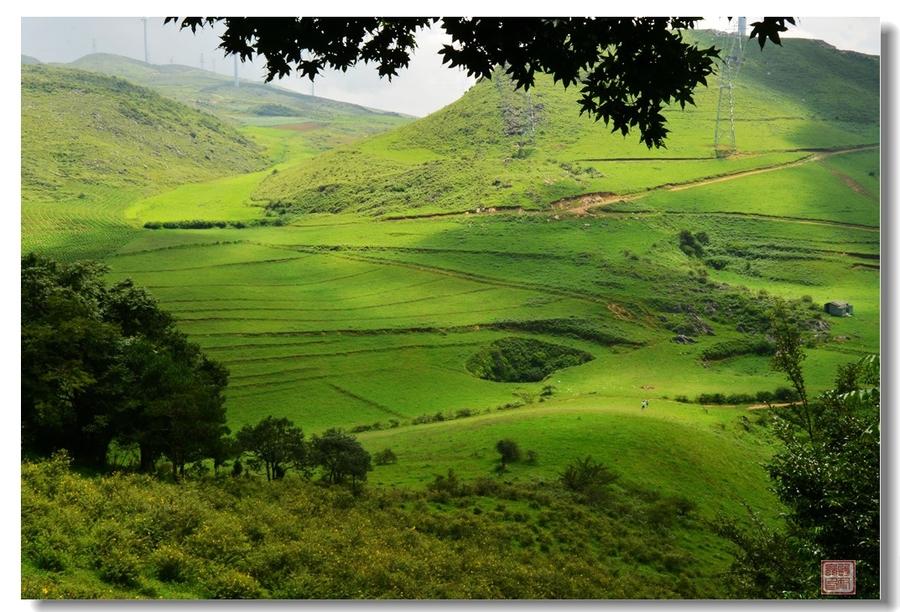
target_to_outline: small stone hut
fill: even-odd
[[[848,316],[853,314],[853,305],[844,301],[830,301],[825,304],[824,308],[825,312],[833,316]]]

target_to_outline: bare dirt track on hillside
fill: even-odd
[[[586,216],[610,204],[634,201],[660,191],[679,191],[781,170],[819,161],[831,156],[878,148],[879,144],[870,144],[822,149],[799,149],[795,151],[809,153],[801,158],[793,161],[720,175],[712,176],[679,183],[666,183],[640,192],[627,194],[618,194],[611,192],[595,192],[564,198],[551,203],[549,210],[533,210],[502,208],[479,208],[474,211],[446,212],[418,215],[407,215],[385,218],[384,221],[412,220],[463,217],[470,216],[475,217],[509,213],[536,215],[551,215],[555,218],[565,215]],[[845,226],[878,231],[878,228],[830,221],[821,221],[813,219],[790,219],[773,216],[774,220],[782,219],[802,223]],[[847,177],[853,184],[845,180],[849,188],[856,190],[864,188]],[[741,214],[739,213],[715,213],[719,214]],[[661,161],[654,158],[647,161]]]
[[[614,202],[622,202],[638,200],[653,192],[662,191],[680,191],[712,184],[744,178],[750,176],[786,169],[821,160],[831,156],[875,148],[878,145],[864,145],[811,152],[807,155],[794,161],[721,175],[703,178],[676,184],[664,184],[638,193],[619,196],[609,193],[587,194],[555,201],[551,206],[557,210],[561,210],[578,215],[585,215],[595,208],[604,206]],[[845,180],[850,188],[859,191],[855,187]],[[575,205],[566,206],[570,203]]]

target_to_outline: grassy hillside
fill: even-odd
[[[297,93],[277,86],[242,80],[239,87],[235,88],[232,79],[212,72],[181,65],[154,65],[116,55],[92,53],[68,65],[83,70],[119,77],[151,89],[164,96],[217,116],[237,126],[243,135],[263,147],[270,165],[264,170],[238,175],[239,167],[227,178],[204,182],[196,182],[134,201],[124,213],[130,224],[181,222],[196,219],[245,222],[265,216],[265,201],[259,201],[253,194],[260,182],[272,173],[298,165],[317,154],[408,122],[411,118],[394,113]]]
[[[22,181],[24,250],[38,248],[57,253],[102,253],[132,231],[121,217],[122,207],[137,195],[186,182],[197,181],[258,168],[263,164],[262,148],[218,119],[160,96],[154,92],[119,79],[81,71],[43,66],[22,66]]]
[[[269,202],[273,210],[296,212],[358,211],[373,214],[423,214],[493,207],[541,209],[562,198],[588,192],[627,194],[656,186],[793,161],[803,156],[797,149],[842,146],[878,142],[878,104],[877,57],[841,53],[818,42],[787,40],[784,48],[748,49],[735,90],[738,155],[716,160],[713,145],[719,89],[716,78],[696,92],[697,107],[668,111],[671,134],[665,150],[649,151],[633,136],[612,135],[606,127],[578,114],[577,88],[566,90],[541,76],[532,92],[515,91],[505,74],[480,82],[458,101],[424,119],[323,156],[313,163],[291,169],[264,181],[254,195]]]

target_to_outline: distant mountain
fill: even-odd
[[[57,201],[82,196],[94,186],[126,188],[150,185],[157,187],[258,169],[264,165],[261,149],[218,118],[163,97],[152,91],[120,79],[89,72],[43,65],[22,65],[22,178],[23,200]]]
[[[32,65],[41,64],[40,60],[34,57],[22,54],[21,57],[21,64],[26,65]]]
[[[292,212],[364,211],[372,213],[424,214],[492,207],[542,208],[561,198],[592,192],[632,192],[693,176],[722,172],[725,166],[689,166],[687,162],[715,158],[714,139],[720,91],[717,77],[695,91],[696,107],[674,108],[666,112],[670,134],[664,150],[648,150],[633,132],[626,137],[578,113],[578,87],[565,88],[540,74],[532,91],[515,90],[507,75],[495,73],[493,80],[482,79],[459,100],[426,118],[322,155],[308,163],[267,178],[253,196],[270,202],[271,208]],[[756,159],[739,163],[765,165],[798,149],[864,144],[878,142],[878,57],[840,51],[818,40],[785,39],[783,48],[771,44],[761,52],[755,42],[747,47],[733,92],[737,152]],[[627,165],[628,160],[674,160],[685,164]],[[690,33],[703,43],[720,41],[717,32]],[[730,103],[726,97],[722,112],[724,133],[730,133],[728,118]]]
[[[273,85],[242,80],[237,88],[232,78],[212,72],[178,64],[154,65],[117,55],[103,54],[91,54],[72,62],[71,66],[80,69],[119,77],[153,89],[161,94],[201,109],[247,122],[266,122],[266,118],[285,117],[294,120],[333,124],[352,122],[363,125],[370,134],[406,122],[410,118],[397,113],[372,109],[357,105],[298,93]]]

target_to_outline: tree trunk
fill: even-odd
[[[154,460],[149,449],[144,446],[140,446],[140,471],[145,473],[152,471]]]

